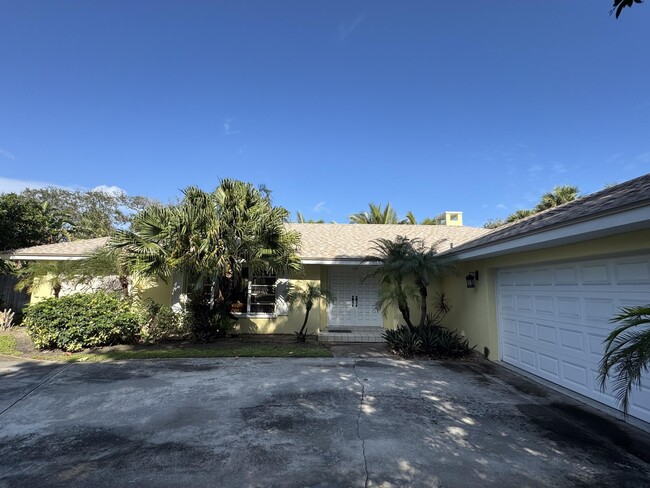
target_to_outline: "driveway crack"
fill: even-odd
[[[33,388],[10,405],[0,412],[0,416],[5,413],[17,404],[37,390],[50,381],[56,376],[70,368],[74,363],[70,363],[47,377]]]
[[[365,387],[363,383],[360,379],[356,368],[357,364],[356,358],[353,367],[353,372],[354,370],[356,380],[361,388],[361,397],[359,406],[359,410],[357,420],[356,433],[358,438],[361,442],[363,459],[364,459],[365,478],[364,488],[367,488],[369,483],[369,474],[368,465],[365,448],[365,440],[361,438],[360,433],[360,424],[365,398]]]

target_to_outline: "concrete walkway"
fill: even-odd
[[[648,435],[492,364],[477,364],[403,361],[381,358],[168,360],[62,365],[0,360],[0,487],[303,487],[393,487],[400,486],[483,487],[575,487],[610,486],[639,488],[650,484]]]

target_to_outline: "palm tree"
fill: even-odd
[[[406,263],[410,258],[412,250],[412,245],[409,239],[400,235],[393,241],[384,238],[380,238],[373,241],[375,254],[365,257],[364,262],[380,264],[370,268],[365,277],[378,277],[381,286],[379,299],[375,307],[386,316],[391,306],[397,306],[408,328],[414,330],[410,315],[409,300],[419,300],[419,294],[415,287],[405,282],[407,275],[407,268]]]
[[[417,219],[412,211],[409,211],[407,214],[405,219],[399,223],[410,225],[418,225]],[[426,218],[419,222],[419,225],[437,225],[437,221],[432,218]]]
[[[641,375],[650,371],[650,304],[645,306],[627,307],[622,308],[619,314],[610,321],[621,324],[610,333],[605,341],[605,353],[599,365],[599,381],[601,390],[605,390],[607,380],[611,373],[614,372],[614,381],[613,385],[616,399],[627,416],[630,396],[633,386],[641,388]]]
[[[303,215],[300,211],[296,211],[297,217],[297,223],[324,223],[323,219],[316,220],[312,219],[305,219]]]
[[[328,304],[331,298],[328,290],[322,289],[318,283],[308,282],[306,288],[301,288],[291,287],[288,292],[286,300],[291,309],[300,304],[304,304],[306,309],[304,321],[299,332],[296,332],[297,340],[301,342],[305,342],[307,338],[307,333],[306,328],[310,312],[314,305],[321,300]]]
[[[430,247],[426,247],[423,240],[417,238],[410,241],[411,248],[403,263],[405,275],[412,275],[420,296],[420,312],[421,312],[419,325],[423,326],[427,319],[428,313],[427,309],[428,287],[432,279],[438,278],[452,271],[454,267],[453,263],[449,259],[439,256],[436,249],[439,244],[445,240],[440,240],[436,242]]]
[[[16,269],[15,272],[19,279],[15,286],[17,291],[27,290],[30,294],[36,286],[44,285],[49,286],[55,298],[59,298],[64,283],[68,282],[76,274],[75,261],[32,261]]]
[[[516,211],[510,215],[506,218],[505,222],[508,223],[523,219],[532,215],[536,213],[536,211],[534,210],[525,209],[521,209]]]
[[[370,203],[369,206],[369,212],[362,212],[354,214],[349,217],[349,222],[355,224],[397,224],[401,223],[395,210],[391,206],[389,202],[383,210],[381,204],[377,205]]]
[[[539,203],[535,208],[534,212],[539,212],[545,210],[561,205],[579,198],[578,194],[579,190],[577,186],[556,186],[553,191],[543,194]]]
[[[130,283],[129,276],[133,274],[132,262],[126,252],[122,249],[117,249],[107,246],[96,251],[88,257],[75,263],[75,275],[74,280],[79,283],[90,283],[98,277],[102,277],[117,276],[124,299],[129,297],[129,287]]]
[[[125,262],[130,265],[135,275],[157,276],[167,280],[174,269],[185,273],[194,291],[199,293],[205,285],[214,283],[216,287],[215,306],[220,315],[228,315],[234,293],[242,282],[243,271],[246,267],[251,275],[267,272],[278,273],[300,269],[300,262],[296,254],[299,236],[296,232],[286,230],[284,225],[290,215],[286,209],[272,205],[269,190],[236,180],[224,179],[211,194],[194,187],[184,190],[184,198],[179,204],[166,207],[148,207],[134,218],[133,231],[118,230],[109,245],[125,252]]]

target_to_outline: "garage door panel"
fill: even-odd
[[[577,266],[564,266],[555,268],[554,273],[554,285],[576,285],[578,282],[578,273]]]
[[[524,338],[534,339],[534,332],[535,326],[534,322],[522,321],[521,320],[517,322],[518,326],[518,335]]]
[[[584,353],[585,351],[584,343],[583,339],[583,335],[580,331],[564,329],[560,329],[560,344],[563,348]]]
[[[573,319],[580,319],[581,315],[581,306],[579,298],[575,297],[563,297],[557,297],[557,303],[558,317],[563,317]]]
[[[557,332],[556,328],[548,325],[544,325],[538,323],[537,326],[538,339],[543,342],[554,345],[557,345]]]
[[[537,359],[536,361],[537,354],[534,350],[528,349],[524,347],[519,347],[519,353],[520,361],[525,364],[534,368],[537,368]]]
[[[534,299],[534,310],[536,314],[540,314],[553,315],[555,311],[553,297],[549,296],[536,296]]]
[[[619,261],[615,263],[615,269],[616,283],[624,285],[629,284],[633,285],[640,284],[650,284],[650,260],[638,259],[640,260],[633,260]]]
[[[650,255],[611,258],[497,271],[497,293],[502,359],[506,362],[610,406],[617,407],[610,383],[605,392],[600,391],[598,381],[598,366],[604,350],[603,342],[616,325],[610,321],[621,307],[643,305],[650,301]],[[630,414],[650,423],[650,376],[644,375],[643,380],[645,385],[641,391],[635,389],[631,395]],[[509,284],[504,287],[503,278]]]
[[[533,300],[532,296],[528,295],[518,295],[515,297],[516,309],[518,311],[529,312],[533,312]]]

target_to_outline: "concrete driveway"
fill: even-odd
[[[315,487],[472,486],[525,487],[650,486],[650,450],[648,435],[492,364],[478,364],[400,361],[384,358],[338,358],[330,359],[248,359],[135,361],[118,363],[58,365],[0,360],[0,487],[101,487],[105,486],[170,487]]]

